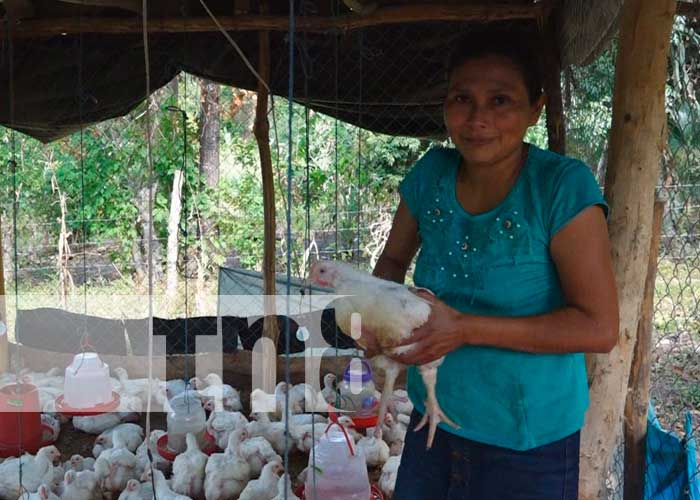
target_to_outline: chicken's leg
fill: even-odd
[[[375,364],[385,370],[385,378],[382,390],[377,424],[374,433],[375,437],[380,438],[381,436],[381,428],[386,414],[389,401],[392,398],[394,389],[395,382],[400,372],[402,365],[384,356],[379,356],[375,358]]]
[[[438,424],[442,421],[455,428],[460,427],[449,419],[441,409],[438,403],[435,390],[437,379],[437,371],[444,358],[441,358],[425,365],[421,365],[419,369],[427,392],[426,396],[425,407],[426,412],[414,431],[418,431],[422,428],[429,422],[429,431],[427,443],[427,449],[431,448],[435,435]]]

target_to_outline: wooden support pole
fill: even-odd
[[[254,133],[258,146],[261,168],[263,194],[264,216],[264,241],[263,274],[265,301],[265,315],[263,331],[263,336],[272,340],[276,347],[279,331],[276,320],[274,298],[276,294],[275,271],[276,245],[276,216],[274,178],[270,147],[268,112],[269,93],[266,84],[270,81],[271,67],[270,35],[268,31],[260,31],[259,36],[259,52],[258,71],[262,81],[258,82],[256,113],[254,128]],[[261,2],[261,10],[265,8],[265,2]]]
[[[625,451],[624,456],[624,500],[643,499],[644,491],[646,441],[650,380],[650,364],[653,324],[655,282],[665,203],[657,200],[654,205],[652,233],[648,265],[641,314],[637,330],[637,340],[635,344],[624,416]]]
[[[543,84],[547,100],[545,110],[548,135],[548,149],[561,154],[566,154],[566,130],[562,91],[561,86],[561,63],[554,23],[554,16],[551,14],[544,27],[542,37],[544,44],[542,48],[543,56]]]
[[[484,22],[524,19],[540,20],[545,18],[548,10],[546,1],[529,5],[491,5],[485,6],[463,5],[406,5],[380,8],[371,14],[360,16],[353,14],[341,16],[300,16],[296,23],[296,31],[323,33],[348,31],[383,25],[414,23],[434,21],[465,22],[469,21]],[[143,30],[141,18],[93,18],[86,22],[77,17],[31,20],[18,23],[11,32],[15,38],[59,36],[65,34],[92,33],[105,34],[138,34]],[[216,16],[218,20],[226,31],[289,31],[289,17],[265,15]],[[209,16],[190,18],[184,24],[182,18],[163,18],[149,17],[148,29],[150,33],[214,32],[219,30]],[[0,38],[6,38],[5,28],[0,26]]]
[[[5,324],[6,330],[5,334],[0,333],[0,373],[7,371],[9,367],[9,354],[8,343],[9,331],[7,331],[6,296],[4,268],[4,250],[2,234],[2,222],[0,218],[0,320]]]
[[[655,186],[658,180],[662,155],[666,142],[665,85],[671,30],[676,10],[676,0],[625,0],[622,11],[617,60],[608,166],[604,193],[610,206],[609,230],[620,310],[620,333],[617,345],[610,354],[587,355],[590,401],[581,438],[580,500],[607,499],[605,483],[613,453],[621,435],[621,423],[628,385],[631,364],[649,259]]]

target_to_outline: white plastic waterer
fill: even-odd
[[[109,375],[109,366],[101,360],[96,352],[84,352],[74,356],[72,363],[65,370],[64,393],[64,402],[72,408],[89,408],[108,403],[112,400],[112,387]]]
[[[365,456],[360,449],[356,448],[344,429],[338,424],[332,424],[315,445],[309,457],[309,471],[305,485],[305,497],[310,500],[367,500],[370,496],[370,486]]]

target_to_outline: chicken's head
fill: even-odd
[[[309,276],[309,281],[312,283],[325,288],[335,288],[337,284],[337,280],[339,277],[339,270],[334,262],[324,261],[318,261],[312,265]]]
[[[84,463],[84,460],[82,456],[78,454],[74,454],[71,458],[70,461],[71,467],[75,469],[81,469]],[[100,437],[96,438],[100,440]]]
[[[131,479],[127,482],[126,489],[126,490],[132,493],[134,493],[141,490],[141,485],[139,481],[135,479]]]
[[[69,485],[75,481],[76,477],[76,472],[72,470],[70,470],[65,473],[64,477],[64,481],[66,485]]]
[[[38,453],[46,458],[50,462],[54,465],[59,465],[61,458],[61,454],[56,446],[51,445],[46,447],[41,448]]]

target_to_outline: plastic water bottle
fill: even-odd
[[[333,423],[331,428],[321,437],[314,447],[309,458],[309,472],[306,479],[305,488],[305,499],[310,500],[368,500],[370,496],[370,486],[367,469],[366,460],[360,449],[356,449],[352,440],[340,425]]]
[[[375,385],[373,381],[371,366],[366,360],[362,360],[358,358],[353,358],[347,366],[344,372],[343,377],[339,385],[340,399],[340,409],[349,412],[350,417],[368,417],[376,414],[378,410],[378,402],[375,395]]]

